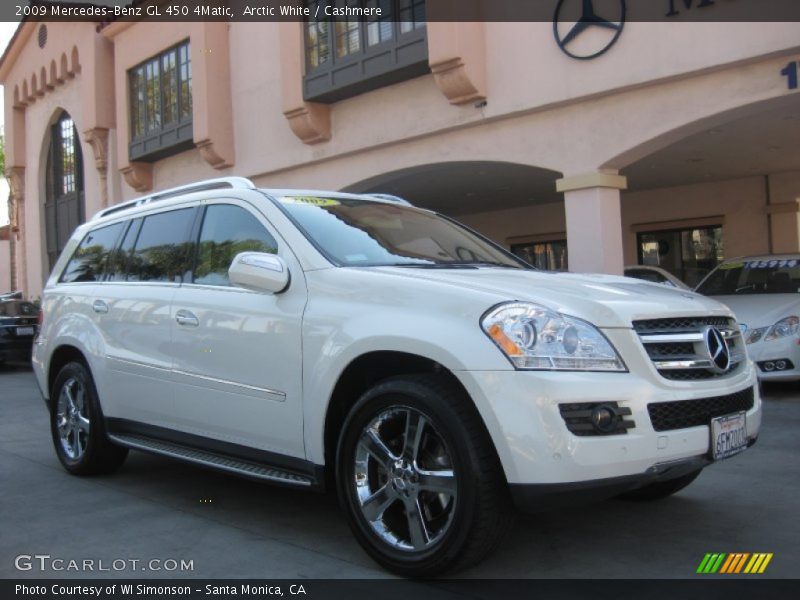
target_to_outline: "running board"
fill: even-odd
[[[212,452],[132,433],[115,433],[108,435],[109,439],[118,445],[133,449],[174,458],[250,478],[302,488],[312,488],[315,483],[313,478],[277,468]]]

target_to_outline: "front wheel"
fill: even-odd
[[[357,540],[375,560],[391,571],[406,576],[431,576],[466,567],[479,561],[496,546],[506,530],[513,512],[508,497],[508,488],[490,438],[469,399],[449,380],[435,376],[421,375],[386,380],[365,393],[350,411],[338,444],[337,461],[337,485],[340,500]]]
[[[64,366],[56,377],[51,394],[51,409],[50,413],[51,433],[57,456],[66,470],[74,475],[89,475],[109,473],[119,468],[128,454],[128,450],[113,444],[106,435],[101,411],[95,386],[89,370],[82,362],[71,362]]]

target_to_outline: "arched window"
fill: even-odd
[[[45,205],[46,243],[49,270],[51,270],[75,228],[85,220],[83,172],[83,159],[78,136],[73,120],[65,111],[51,127],[51,139],[48,151],[47,163]]]

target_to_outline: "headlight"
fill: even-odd
[[[610,343],[600,331],[588,322],[561,314],[536,304],[518,302],[504,304],[490,310],[481,320],[482,329],[496,344],[518,369],[539,370],[577,370],[625,372],[626,367]]]
[[[800,319],[796,316],[789,316],[775,323],[769,330],[769,331],[764,338],[764,341],[770,341],[778,339],[797,335],[800,331]]]
[[[746,344],[752,344],[757,342],[761,340],[769,328],[767,327],[761,327],[763,328],[752,329],[747,332],[746,340]]]

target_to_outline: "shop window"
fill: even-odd
[[[568,271],[568,257],[567,244],[566,240],[555,240],[551,241],[534,242],[515,244],[511,245],[511,251],[516,255],[535,267],[545,270],[558,271]]]
[[[189,42],[186,41],[159,54],[129,70],[130,112],[130,126],[131,138],[129,146],[130,160],[153,161],[189,148],[192,144],[192,80]]]
[[[317,19],[305,21],[305,47],[306,69],[304,80],[304,95],[306,100],[320,102],[334,102],[381,87],[429,73],[426,28],[425,0],[305,0],[311,15],[319,15]],[[338,17],[326,16],[326,10],[371,9],[380,8],[380,15]]]
[[[637,234],[638,264],[658,266],[673,274],[691,287],[695,287],[705,275],[724,259],[722,225],[705,226],[661,231],[641,232]]]

